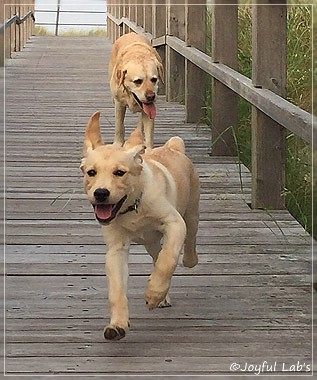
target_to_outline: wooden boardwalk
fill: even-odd
[[[183,375],[245,374],[242,370],[246,364],[273,366],[276,374],[281,373],[298,363],[312,366],[311,289],[311,240],[300,225],[285,211],[268,212],[249,209],[251,174],[242,166],[243,192],[240,185],[239,167],[231,157],[209,157],[210,134],[206,128],[184,123],[184,108],[180,105],[159,100],[155,137],[156,146],[175,134],[182,136],[201,178],[201,217],[198,239],[199,265],[192,269],[179,267],[173,279],[171,293],[173,307],[148,311],[142,299],[152,262],[140,245],[132,246],[129,290],[131,329],[124,341],[106,342],[103,338],[103,327],[108,322],[107,287],[104,271],[104,246],[100,228],[83,191],[81,174],[79,167],[86,123],[90,115],[97,110],[101,110],[103,135],[107,142],[111,142],[114,134],[114,113],[107,77],[107,69],[111,44],[105,38],[33,37],[24,50],[7,63],[5,75],[6,86],[5,165],[6,183],[5,318],[5,370],[7,374],[31,374],[132,375]],[[127,131],[136,126],[137,117],[127,111]],[[230,365],[235,362],[241,365],[241,369],[231,373]]]

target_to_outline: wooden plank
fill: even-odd
[[[158,352],[161,352],[163,348],[167,357],[174,356],[177,351],[177,357],[182,358],[186,361],[189,358],[213,357],[218,356],[234,356],[239,349],[241,357],[252,355],[249,348],[252,343],[258,356],[264,355],[271,344],[271,356],[277,355],[282,356],[281,351],[286,355],[294,357],[298,354],[298,350],[301,349],[301,356],[309,356],[310,352],[310,341],[304,346],[295,337],[300,334],[294,333],[294,337],[283,342],[266,343],[265,341],[247,342],[243,344],[234,342],[217,342],[218,345],[202,342],[195,346],[195,350],[192,350],[190,337],[185,343],[178,342],[166,344],[166,341],[153,345],[153,342],[141,342],[142,344],[132,342],[129,335],[125,344],[126,348],[123,352],[121,345],[113,345],[107,349],[109,353],[114,356],[131,357],[133,354],[143,358],[156,357]],[[7,357],[23,358],[35,356],[39,358],[44,357],[56,357],[63,358],[65,355],[63,343],[40,343],[32,342],[31,344],[19,343],[12,343],[7,345],[6,350]],[[106,350],[105,343],[101,339],[93,344],[77,343],[68,343],[67,348],[67,357],[84,358],[88,356],[101,357]],[[302,339],[308,337],[310,333],[302,334]],[[288,342],[287,353],[285,347]]]
[[[265,336],[271,336],[280,330],[281,334],[277,336],[282,338],[287,330],[293,330],[297,331],[302,329],[303,334],[307,331],[300,323],[288,318],[276,319],[262,318],[248,319],[248,328],[245,330],[246,319],[242,318],[227,318],[210,320],[201,318],[196,320],[190,319],[185,319],[179,320],[166,317],[165,319],[137,318],[134,321],[135,329],[131,331],[135,339],[142,339],[146,340],[148,335],[153,335],[160,331],[165,330],[167,325],[171,331],[179,331],[186,329],[190,333],[194,331],[206,332],[204,334],[206,341],[210,338],[225,340],[224,335],[227,333],[231,335],[233,331],[248,332],[248,334],[240,335],[241,341],[247,341],[249,335],[258,331],[262,331]],[[40,340],[42,335],[46,331],[51,331],[55,333],[46,337],[55,341],[60,334],[73,331],[76,331],[79,342],[81,336],[85,331],[96,332],[100,332],[100,327],[105,323],[104,318],[97,318],[93,316],[85,318],[47,318],[43,319],[33,318],[28,319],[14,318],[6,320],[6,330],[10,337],[10,341],[17,341],[19,332],[26,333],[38,331],[36,336],[34,333],[34,338]],[[140,336],[137,331],[147,330],[146,335]],[[179,341],[187,339],[181,334],[177,334]],[[205,334],[209,330],[211,334]],[[160,339],[164,339],[163,333]]]
[[[292,274],[311,273],[311,262],[307,261],[305,262],[296,260],[292,261],[292,268],[285,268],[285,264],[286,260],[277,259],[266,262],[257,261],[255,265],[248,262],[238,262],[228,257],[229,263],[224,262],[216,263],[211,258],[210,263],[201,263],[190,271],[182,266],[177,267],[174,275],[207,275],[212,272],[215,275],[229,275],[247,274],[251,275],[264,274],[273,274],[277,275],[284,274]],[[82,274],[91,275],[104,275],[104,261],[96,263],[90,261],[85,263],[71,262],[69,258],[62,267],[59,262],[55,264],[49,263],[39,263],[35,260],[34,262],[21,264],[19,263],[5,263],[5,271],[6,275],[35,275],[39,273],[45,273],[48,275],[57,275],[69,273],[73,275],[78,275]],[[151,272],[153,268],[152,262],[145,264],[129,264],[129,273],[132,275],[140,275]]]
[[[151,329],[144,334],[140,334],[140,323],[137,319],[134,324],[134,328],[129,332],[129,342],[135,344],[144,344],[146,346],[156,340],[159,334],[160,340],[159,345],[168,344],[172,341],[184,345],[189,343],[196,344],[206,355],[210,349],[211,343],[215,343],[228,344],[232,343],[232,334],[234,333],[236,337],[236,344],[249,344],[255,341],[260,341],[267,346],[274,338],[276,330],[249,329],[247,334],[241,331],[241,326],[222,331],[219,326],[213,326],[213,334],[207,334],[203,324],[193,326],[189,324],[184,324],[184,321],[170,320],[168,331],[165,327],[165,333],[160,335],[164,328],[162,324],[155,330]],[[20,322],[6,329],[7,344],[10,350],[7,356],[12,356],[11,352],[17,350],[17,344],[25,345],[26,350],[25,342],[41,344],[46,343],[52,344],[71,343],[104,343],[101,331],[101,327],[104,322],[103,320],[93,323],[93,321],[88,320],[84,323],[73,325],[74,321],[58,319],[54,324],[47,322],[48,326],[44,330],[42,325],[40,330],[34,326],[35,319],[27,321],[33,325],[26,330],[25,326]],[[291,328],[294,335],[290,340],[290,335],[286,329],[279,333],[279,342],[282,342],[291,344],[293,339],[299,341],[305,339],[309,339],[310,331],[306,330],[302,331],[295,327]],[[186,325],[186,336],[179,334],[175,335],[175,331],[180,332]],[[146,324],[143,320],[144,329],[149,329]],[[195,357],[202,351],[196,350]],[[76,331],[76,342],[74,342],[74,337]],[[183,346],[183,353],[186,350]]]
[[[279,235],[285,238],[293,233],[302,232],[304,238],[308,238],[309,234],[300,226],[296,223],[278,223],[272,220],[264,222],[260,221],[210,221],[201,220],[199,223],[199,228],[200,234],[197,236],[204,236],[206,232],[210,233],[210,236],[222,236],[228,233],[231,234],[239,234],[243,231],[246,236],[253,236],[253,234],[266,234],[266,233],[278,236]],[[81,227],[89,234],[96,235],[101,231],[100,227],[97,221],[92,218],[86,221],[78,220],[73,220],[70,224],[69,220],[59,220],[55,221],[50,219],[37,221],[22,220],[18,221],[14,220],[6,223],[8,235],[19,231],[15,230],[24,229],[20,234],[26,234],[30,233],[32,229],[37,229],[41,226],[46,229],[48,234],[57,232],[56,231],[65,229],[66,226],[71,233]]]
[[[199,245],[219,245],[219,241],[220,237],[222,244],[229,245],[233,247],[240,244],[244,245],[265,244],[271,245],[284,244],[286,248],[290,244],[294,246],[301,246],[305,241],[308,245],[310,240],[303,237],[297,236],[300,231],[296,231],[298,232],[292,236],[287,236],[287,238],[277,237],[274,236],[271,240],[269,234],[263,235],[257,238],[256,233],[252,236],[235,236],[231,238],[229,235],[219,237],[214,235],[212,239],[208,238],[208,234],[199,238]],[[63,233],[65,234],[47,235],[44,233],[33,236],[28,235],[10,236],[6,236],[6,243],[11,244],[33,244],[35,240],[39,244],[55,244],[57,239],[61,245],[74,244],[101,244],[103,241],[101,231],[99,236],[88,236],[83,233],[74,235]]]
[[[252,189],[252,208],[281,209],[285,207],[285,198],[284,191],[285,187],[286,153],[286,130],[259,110],[253,107],[252,112],[252,172],[253,176]],[[286,65],[287,55],[286,51],[287,41],[287,11],[286,0],[278,6],[268,1],[266,5],[255,5],[253,9],[252,22],[252,49],[254,53],[252,63],[252,81],[255,86],[268,89],[281,96],[286,97]]]
[[[40,247],[35,245],[31,252],[27,253],[23,246],[8,246],[5,251],[6,255],[5,259],[6,267],[6,271],[9,272],[10,264],[14,264],[18,270],[25,270],[22,266],[30,264],[45,264],[46,267],[53,266],[59,270],[62,270],[63,265],[68,264],[77,265],[84,264],[89,265],[104,264],[105,260],[105,247],[97,246],[97,252],[92,253],[90,248],[86,247],[85,253],[78,253],[83,251],[75,247],[56,252],[53,246]],[[270,251],[258,253],[255,252],[241,253],[242,250],[229,253],[225,251],[220,253],[205,254],[199,255],[199,266],[203,269],[205,265],[209,266],[213,265],[220,267],[220,264],[226,266],[234,264],[247,264],[248,267],[261,265],[266,267],[261,269],[266,273],[268,268],[279,269],[283,264],[285,270],[285,263],[291,262],[295,265],[290,270],[296,269],[296,266],[311,263],[312,257],[305,255],[310,252],[306,246],[302,253],[298,254],[293,252],[286,254],[282,254],[278,251],[274,252]],[[143,247],[138,245],[132,245],[132,251],[129,257],[129,265],[133,265],[135,268],[144,264],[152,265],[152,260]],[[185,268],[178,268],[186,273],[191,273]],[[197,267],[190,270],[196,271]]]
[[[214,298],[194,299],[182,299],[184,291],[179,290],[178,294],[174,288],[170,292],[173,305],[168,311],[159,313],[159,308],[156,312],[151,312],[146,309],[146,305],[143,297],[144,291],[136,295],[131,295],[133,289],[128,293],[129,305],[129,311],[131,322],[131,329],[135,319],[147,317],[153,319],[165,319],[166,317],[178,320],[184,319],[197,320],[203,317],[211,320],[216,319],[223,319],[223,313],[227,313],[231,318],[248,310],[248,312],[244,319],[247,326],[248,324],[248,319],[255,319],[264,314],[268,318],[280,320],[285,316],[285,311],[293,317],[291,318],[304,326],[311,325],[311,297],[306,297],[302,303],[285,300],[281,305],[275,300],[267,302],[263,298],[261,306],[258,302],[254,305],[249,302],[241,302],[240,305],[235,304],[234,300],[229,300],[221,302]],[[9,300],[6,305],[6,318],[21,318],[25,319],[34,318],[44,319],[53,317],[60,318],[88,318],[92,315],[99,319],[104,318],[103,326],[100,327],[100,334],[109,317],[110,311],[108,307],[107,296],[107,292],[104,288],[103,295],[103,299],[97,299],[93,302],[87,293],[82,293],[82,299],[76,299],[71,293],[60,298],[56,298],[52,296],[50,301],[45,300],[50,297],[47,295],[31,299],[33,304],[32,306],[27,299],[23,299],[18,303],[14,303]],[[63,304],[63,308],[58,314],[56,311],[58,304]],[[206,305],[206,301],[214,304],[215,306]],[[305,345],[303,341],[298,344]],[[147,279],[144,279],[144,284],[146,284]],[[307,333],[307,338],[312,334]],[[40,302],[41,307],[37,306]]]
[[[288,246],[286,252],[284,244],[280,244],[267,246],[266,244],[246,245],[241,244],[234,247],[223,244],[203,246],[200,247],[200,263],[203,259],[202,254],[209,254],[213,256],[218,254],[223,256],[225,261],[229,253],[233,256],[241,259],[241,255],[253,255],[254,259],[262,261],[257,255],[263,255],[266,257],[272,257],[269,255],[279,255],[281,260],[291,261],[298,259],[298,254],[304,260],[310,260],[312,256],[312,247],[303,241],[302,245]],[[40,254],[50,255],[49,262],[54,262],[53,257],[64,257],[60,255],[69,254],[73,255],[73,260],[80,260],[79,257],[82,257],[86,260],[93,260],[95,254],[101,255],[103,261],[105,250],[105,246],[103,242],[98,243],[81,245],[77,244],[68,245],[54,244],[40,244],[14,245],[7,244],[5,248],[6,252],[6,261],[13,262],[9,257],[18,258],[19,262],[24,262],[23,258],[28,256],[34,254],[34,258],[42,255]],[[134,262],[134,254],[145,253],[144,246],[132,244],[131,249],[130,261]],[[34,259],[36,263],[40,261]],[[250,261],[252,259],[246,259]]]
[[[246,363],[263,363],[263,357],[251,355],[247,357],[239,356],[232,356],[225,358],[216,356],[214,357],[196,357],[183,359],[179,357],[169,356],[146,357],[132,356],[128,357],[116,356],[107,360],[103,357],[91,357],[87,355],[85,358],[79,358],[47,357],[47,361],[39,360],[36,366],[31,358],[8,358],[6,361],[7,372],[11,374],[17,373],[16,369],[18,363],[20,369],[25,373],[36,373],[49,372],[52,374],[72,374],[76,373],[86,375],[87,373],[100,375],[105,374],[112,376],[115,374],[128,375],[133,374],[150,376],[153,374],[163,374],[162,380],[168,379],[170,375],[182,374],[211,376],[213,374],[225,375],[227,380],[234,380],[235,376],[231,377],[230,364],[235,363],[238,359],[242,366]],[[301,363],[309,363],[311,367],[311,357],[300,354],[295,357],[286,355],[284,356],[266,356],[267,361],[274,366],[275,360],[279,365],[275,374],[279,375],[283,374],[282,370],[288,368],[298,361]],[[272,379],[271,374],[267,377],[262,378],[268,380]],[[89,352],[89,346],[85,348]],[[145,369],[140,371],[140,367]]]
[[[212,290],[216,287],[223,287],[230,288],[239,287],[250,292],[252,288],[263,287],[285,287],[294,288],[306,287],[309,293],[311,290],[311,279],[309,274],[300,275],[296,274],[284,275],[273,275],[275,274],[263,275],[260,274],[255,276],[245,275],[222,276],[220,275],[182,276],[175,276],[172,287],[175,294],[177,288],[179,296],[181,299],[184,295],[183,287],[186,287],[189,292],[191,288],[206,287],[206,297],[212,297]],[[87,276],[83,275],[75,276],[58,276],[58,281],[56,281],[56,276],[45,276],[45,274],[34,276],[8,276],[6,280],[7,291],[8,296],[18,290],[20,295],[24,292],[29,292],[34,288],[37,294],[41,286],[45,289],[45,293],[57,291],[64,293],[66,289],[80,292],[88,286],[97,288],[106,289],[106,280],[104,275],[96,276]],[[145,289],[148,275],[142,276],[130,276],[129,291],[135,289],[139,295],[142,295]],[[303,302],[303,307],[311,308],[310,298],[308,293],[307,302]],[[17,299],[9,297],[7,301],[12,303],[8,305],[19,303]],[[40,313],[41,309],[41,305],[25,305],[32,312],[31,308],[37,306]],[[251,303],[256,301],[247,297],[244,302]],[[200,313],[198,308],[195,312],[196,315]],[[254,307],[252,312],[256,313],[257,309]],[[206,305],[207,310],[212,305]],[[239,307],[236,304],[231,307]],[[54,302],[50,303],[53,307]],[[151,314],[156,314],[156,311]]]

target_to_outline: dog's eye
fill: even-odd
[[[124,176],[126,173],[125,171],[121,170],[117,170],[113,172],[114,175],[120,177]]]
[[[156,83],[158,79],[155,77],[154,76],[151,80],[152,83]]]
[[[87,171],[88,176],[93,177],[96,175],[96,171],[93,169]]]
[[[133,81],[135,83],[133,84],[140,85],[144,82],[143,81],[142,79],[137,79]]]

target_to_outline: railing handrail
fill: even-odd
[[[31,17],[35,23],[35,18],[34,13],[33,11],[29,11],[28,13],[21,18],[20,16],[16,14],[14,15],[5,22],[4,24],[0,25],[0,33],[1,33],[6,29],[12,25],[13,23],[17,23],[15,24],[19,25],[23,23],[29,18]]]
[[[107,17],[120,28],[125,24],[133,31],[144,35],[152,41],[153,46],[157,47],[163,45],[167,45],[187,59],[196,65],[205,72],[211,75],[266,114],[281,125],[291,132],[300,137],[310,144],[313,144],[312,135],[317,136],[317,117],[290,102],[284,98],[269,90],[264,88],[258,88],[253,85],[251,79],[237,72],[226,65],[220,63],[212,62],[210,56],[193,47],[187,46],[184,40],[177,37],[165,35],[154,38],[151,33],[145,32],[144,28],[125,17],[117,18],[107,11]]]

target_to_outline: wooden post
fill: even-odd
[[[20,24],[19,29],[20,27],[20,37],[22,41],[21,44],[21,49],[25,46],[29,36],[28,37],[28,32],[26,20],[24,23]],[[21,0],[20,3],[19,15],[20,17],[21,18],[25,16],[28,10],[28,6],[24,4],[28,4],[28,0]]]
[[[144,0],[137,0],[136,13],[136,22],[138,26],[144,27],[144,10],[143,8],[144,4]]]
[[[16,51],[16,23],[13,23],[10,27],[10,49],[11,53],[10,55],[12,58],[12,53]],[[11,3],[10,10],[10,17],[14,16],[16,13],[16,11],[15,0],[11,0],[10,3]],[[22,7],[23,9],[23,6]]]
[[[35,23],[33,17],[30,19],[31,31],[30,33],[32,34],[29,36],[33,36],[34,34],[34,25]],[[35,17],[35,0],[32,0],[31,2],[32,6],[31,4],[31,10],[33,13],[34,19]]]
[[[185,93],[184,89],[185,85],[185,67],[184,58],[170,47],[167,47],[166,56],[166,95],[167,101],[174,101],[179,102],[185,99]],[[184,40],[185,36],[185,27],[184,29],[185,18],[184,5],[181,4],[177,5],[167,5],[167,35],[174,36]]]
[[[153,0],[152,22],[153,26],[152,27],[152,33],[154,38],[160,37],[165,35],[166,33],[166,12],[167,7],[166,4],[166,0],[160,1],[162,0]]]
[[[252,20],[252,48],[253,52],[252,67],[252,79],[254,86],[271,90],[284,98],[286,94],[287,24],[287,8],[285,0],[268,1],[266,5],[254,5]],[[286,205],[284,200],[286,146],[285,129],[253,106],[252,121],[252,208],[282,209]],[[261,4],[266,3],[261,0]]]
[[[3,67],[5,63],[5,55],[4,51],[5,41],[5,31],[4,31],[0,33],[0,66]],[[0,23],[4,25],[5,19],[4,4],[4,0],[0,0]]]
[[[126,0],[125,3],[123,10],[123,12],[122,17],[129,18],[130,1],[131,0]],[[124,23],[123,30],[123,34],[129,33],[129,27],[125,24]]]
[[[224,85],[215,79],[212,79],[212,139],[214,143],[212,150],[212,154],[222,156],[227,155],[229,156],[236,155],[236,147],[232,127],[236,130],[237,124],[237,110],[238,98],[236,94]],[[219,62],[237,70],[238,66],[238,42],[238,13],[237,0],[214,0],[212,20],[212,58],[214,62]]]
[[[11,58],[11,27],[7,27],[5,31],[5,57],[7,58]],[[5,21],[9,19],[11,16],[11,6],[6,0],[4,10],[5,8]]]
[[[126,4],[121,4],[120,6],[119,17],[117,18],[122,19],[120,18],[125,17],[125,12]],[[119,37],[122,36],[125,32],[124,24],[120,25],[122,26],[118,26],[119,30]]]
[[[165,0],[162,1],[158,0],[153,0],[152,25],[153,23],[152,29],[152,33],[154,38],[160,37],[166,35],[166,7]],[[164,69],[166,66],[166,46],[161,46],[156,48],[161,58]],[[165,94],[165,85],[160,81],[158,92],[161,96]],[[165,83],[165,78],[164,81]]]
[[[106,30],[107,36],[111,41],[110,28],[110,22],[111,22],[109,17],[107,16],[110,15],[111,11],[111,0],[109,0],[107,1],[106,10],[106,26],[107,32]]]
[[[21,51],[23,47],[23,38],[21,25],[16,25],[16,36],[17,40],[16,47],[17,51]],[[16,12],[19,16],[21,13],[21,8],[20,1],[19,3],[16,7]]]
[[[23,46],[24,48],[28,39],[27,29],[27,25],[25,21],[21,26],[23,33]],[[21,18],[25,16],[27,12],[27,6],[25,4],[29,0],[25,0],[21,10],[20,9],[21,14]]]
[[[113,41],[114,37],[113,32],[114,32],[113,27],[113,23],[111,19],[109,18],[107,18],[107,34],[110,41]],[[107,12],[111,15],[113,15],[113,4],[112,6],[113,0],[108,0],[107,5]]]
[[[135,4],[137,0],[130,0],[129,13],[129,17],[130,21],[131,21],[135,22],[136,20],[136,6]]]
[[[56,21],[55,30],[55,36],[58,36],[59,23],[60,13],[60,1],[62,0],[58,0],[57,5]]]
[[[111,26],[112,24],[111,31],[112,39],[111,37],[112,42],[114,42],[116,38],[116,26],[114,22],[113,23],[112,21]],[[116,4],[115,0],[113,2],[112,0],[111,13],[114,17],[115,16],[116,8]]]
[[[186,122],[202,122],[205,116],[206,74],[200,69],[189,61],[185,59],[185,95],[186,117]],[[190,1],[187,0],[185,8],[185,40],[186,46],[191,46],[205,52],[206,42],[206,5],[202,1],[200,5],[189,5]],[[196,28],[198,24],[200,28]]]
[[[118,27],[115,22],[114,24],[113,22],[113,41],[115,41],[118,37]],[[113,16],[117,18],[118,16],[118,6],[116,2],[114,2],[113,7],[113,13],[112,11]]]
[[[144,0],[144,6],[143,11],[144,17],[144,21],[143,23],[145,31],[152,34],[152,0]]]

